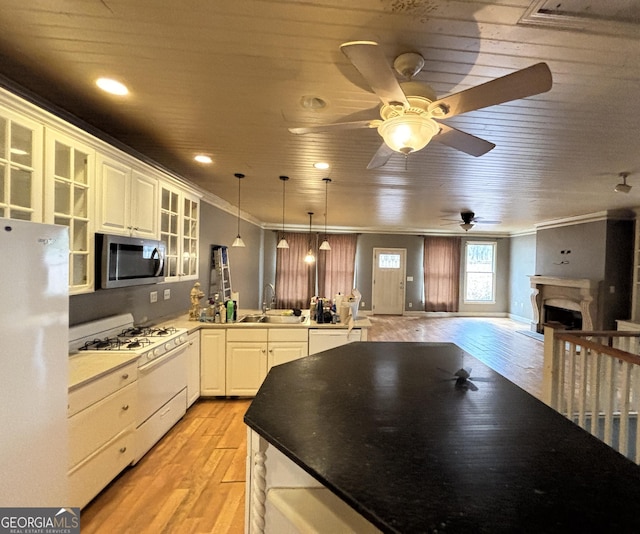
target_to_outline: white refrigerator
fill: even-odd
[[[67,431],[68,351],[68,269],[69,254],[68,231],[67,227],[0,218],[0,466],[0,507],[67,507],[68,436]]]

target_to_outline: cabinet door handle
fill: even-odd
[[[123,405],[122,408],[123,411],[127,411],[129,409],[129,405],[127,404],[125,405]]]
[[[119,450],[121,454],[122,453],[126,452],[127,448],[125,445],[123,448],[122,446]]]
[[[269,349],[269,352],[272,353],[273,353],[273,349]]]
[[[125,380],[129,378],[129,374],[128,373],[124,373],[122,376],[122,380],[123,379]]]

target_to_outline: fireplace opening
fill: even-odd
[[[554,306],[544,305],[545,318],[544,322],[549,323],[559,323],[567,330],[582,330],[582,314],[578,311]]]

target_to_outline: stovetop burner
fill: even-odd
[[[83,351],[92,350],[115,350],[134,350],[146,347],[152,344],[151,340],[143,337],[139,338],[137,337],[133,338],[111,337],[112,338],[96,339],[86,342],[78,349]]]
[[[165,336],[170,335],[176,333],[176,328],[172,327],[151,327],[133,326],[122,331],[117,337],[130,338],[142,336],[145,337],[150,337]]]

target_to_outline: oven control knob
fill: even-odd
[[[165,348],[167,351],[172,349],[172,342],[168,342],[165,344]]]
[[[186,336],[184,335],[180,335],[177,342],[176,341],[176,345],[185,343],[186,341]]]
[[[156,357],[160,355],[161,352],[159,348],[155,348],[153,351],[153,355]],[[151,355],[149,353],[149,359]]]

